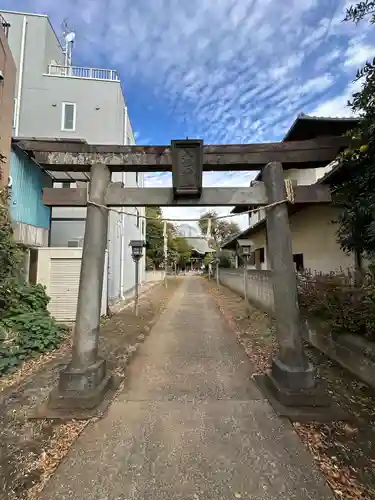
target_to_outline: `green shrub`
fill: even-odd
[[[48,297],[44,286],[40,284],[34,285],[26,283],[16,278],[9,278],[0,283],[0,315],[2,318],[6,318],[19,315],[25,313],[29,313],[37,311],[46,311],[50,299]]]
[[[225,255],[220,255],[219,260],[219,266],[222,268],[230,268],[231,266],[231,261],[229,256],[224,254]]]
[[[25,359],[31,356],[36,356],[42,353],[50,351],[58,347],[65,335],[67,327],[58,325],[54,319],[49,315],[47,311],[37,311],[20,314],[3,320],[0,326],[0,373],[11,371],[15,368]]]
[[[370,340],[375,340],[375,285],[372,275],[365,276],[361,287],[356,287],[341,274],[337,274],[313,276],[306,273],[299,277],[299,300],[300,306],[313,316],[324,321],[329,327],[332,334],[337,335],[348,333],[363,336]]]
[[[44,352],[50,351],[59,345],[65,334],[66,327],[59,326],[55,320],[50,315],[47,309],[49,298],[46,293],[45,287],[39,284],[33,285],[26,283],[23,276],[24,249],[14,241],[12,227],[8,209],[9,193],[5,190],[0,190],[0,375],[13,370],[27,358],[31,356],[37,356]],[[2,156],[0,152],[0,164]]]

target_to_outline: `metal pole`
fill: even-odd
[[[167,272],[168,252],[168,243],[167,228],[167,224],[165,220],[164,223],[164,227],[163,231],[164,241],[164,269],[165,267],[164,282],[165,288],[167,288]]]
[[[244,262],[244,272],[243,276],[244,282],[244,298],[246,307],[247,309],[248,301],[248,294],[247,275],[247,261],[245,257]]]
[[[134,311],[136,316],[138,316],[139,293],[139,261],[138,257],[135,261],[135,294]]]

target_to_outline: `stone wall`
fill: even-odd
[[[150,271],[146,271],[145,276],[145,282],[163,281],[164,279],[164,271],[158,270],[152,271],[154,270]]]
[[[258,306],[258,307],[267,311],[273,311],[273,291],[272,286],[271,271],[263,270],[247,270],[246,274],[247,278],[247,286],[248,300]],[[226,286],[236,293],[244,297],[244,268],[239,269],[220,269],[220,281],[222,285]]]

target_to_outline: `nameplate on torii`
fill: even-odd
[[[179,140],[171,141],[172,165],[172,178],[174,199],[188,198],[199,199],[202,193],[203,171],[203,141],[199,140]]]

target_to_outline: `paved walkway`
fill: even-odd
[[[278,418],[251,380],[251,366],[243,350],[221,316],[212,297],[206,293],[203,281],[198,276],[186,279],[153,329],[129,368],[127,386],[111,406],[107,416],[86,429],[41,495],[43,500],[227,500],[236,498],[278,500],[332,499],[333,497],[320,474],[316,472],[311,457],[299,440],[289,423]]]

